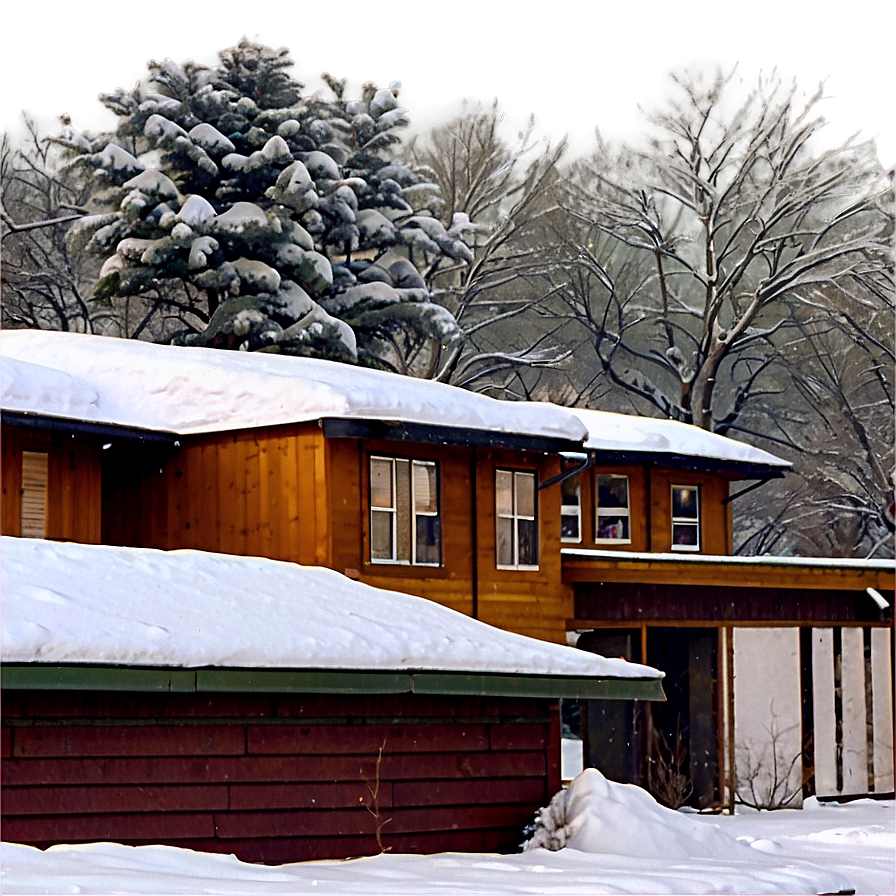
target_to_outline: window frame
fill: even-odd
[[[700,484],[670,483],[670,550],[681,552],[699,552],[702,548],[702,516],[701,509],[702,501]],[[676,489],[691,491],[696,494],[696,515],[692,517],[675,517],[675,493]],[[696,544],[676,544],[676,526],[684,526],[695,529],[696,535]]]
[[[443,566],[441,520],[441,485],[439,461],[435,459],[421,458],[371,453],[368,457],[368,557],[371,564],[386,566],[439,568]],[[409,559],[398,558],[399,546],[399,511],[398,462],[408,463],[408,486],[406,514],[408,529]],[[416,510],[414,470],[418,467],[432,468],[434,473],[436,511],[420,511]],[[418,560],[418,545],[417,521],[419,517],[435,518],[438,534],[437,552],[439,558],[434,562]],[[373,466],[376,461],[390,463],[391,506],[375,505],[373,493]],[[374,526],[373,521],[376,514],[389,514],[391,518],[390,528],[391,536],[391,558],[375,557],[373,539]]]
[[[582,483],[581,474],[577,474],[560,483],[561,489],[561,542],[569,544],[581,544],[583,540],[582,511]],[[576,485],[576,504],[569,504],[564,502],[563,486],[568,481],[573,481]],[[578,533],[577,537],[563,535],[563,525],[564,517],[570,517],[573,515],[576,519]]]
[[[540,539],[538,507],[538,482],[537,471],[529,469],[495,468],[495,552],[496,570],[539,571]],[[535,564],[520,563],[520,521],[533,522]],[[510,519],[512,538],[511,543],[513,563],[509,565],[500,562],[499,551],[499,535],[498,528],[502,519]],[[511,506],[510,513],[500,513],[498,501],[498,479],[501,474],[509,474],[511,478]],[[533,515],[519,513],[519,496],[518,483],[524,477],[532,480],[532,499]]]
[[[602,473],[596,471],[594,475],[594,540],[596,544],[611,545],[632,545],[631,485],[631,476],[627,473]],[[626,484],[626,506],[622,508],[617,507],[605,509],[605,513],[601,514],[600,495],[600,483],[601,477],[616,479],[624,479]],[[626,538],[609,538],[599,537],[601,516],[608,516],[625,517],[628,522],[627,528],[628,534]]]

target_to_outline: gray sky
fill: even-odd
[[[512,130],[524,130],[530,112],[536,113],[538,137],[556,140],[568,131],[574,151],[590,149],[595,125],[613,140],[638,132],[639,107],[659,103],[668,89],[667,71],[689,66],[739,65],[738,75],[748,82],[776,67],[786,81],[795,78],[807,93],[825,79],[830,99],[823,104],[830,142],[839,142],[854,133],[877,138],[882,163],[896,163],[893,52],[896,5],[882,0],[857,0],[839,5],[788,0],[755,0],[739,4],[702,0],[647,0],[609,5],[598,0],[551,0],[528,4],[474,0],[364,0],[304,3],[184,2],[109,5],[53,1],[19,4],[0,19],[5,37],[0,55],[3,127],[14,128],[23,107],[47,123],[67,111],[77,127],[100,128],[112,122],[96,99],[98,93],[129,86],[144,75],[148,58],[196,59],[213,63],[217,50],[234,44],[243,35],[274,46],[288,45],[296,62],[295,75],[315,88],[321,71],[348,78],[353,88],[370,79],[383,86],[396,79],[403,83],[402,101],[417,126],[433,125],[458,110],[462,98],[489,102],[497,95]]]

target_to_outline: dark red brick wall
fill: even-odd
[[[511,850],[519,843],[522,826],[560,787],[559,728],[556,701],[523,698],[228,694],[147,694],[47,691],[5,691],[3,698],[2,824],[4,840],[37,845],[112,840],[129,844],[160,843],[234,854],[246,861],[281,862],[375,854],[380,850],[374,833],[380,821],[382,845],[396,852],[480,851]],[[377,785],[378,819],[373,811]]]

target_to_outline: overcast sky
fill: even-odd
[[[674,68],[739,64],[738,74],[748,81],[776,67],[786,80],[793,78],[808,92],[826,79],[829,98],[822,107],[832,144],[856,132],[877,139],[881,161],[888,167],[896,162],[896,116],[894,112],[894,48],[896,4],[885,0],[854,0],[840,4],[787,0],[750,0],[742,3],[696,0],[603,3],[598,0],[544,0],[534,3],[481,0],[343,0],[283,3],[179,0],[153,4],[58,2],[19,2],[0,16],[4,36],[0,57],[2,117],[4,128],[14,127],[23,108],[48,123],[64,111],[82,128],[107,127],[112,120],[96,100],[98,93],[131,86],[144,75],[147,59],[168,57],[215,62],[217,50],[234,44],[243,35],[274,46],[289,46],[299,79],[316,88],[321,70],[348,79],[356,89],[367,79],[384,86],[396,79],[403,83],[402,100],[417,127],[434,124],[456,112],[463,98],[488,102],[498,96],[514,130],[524,130],[530,111],[537,116],[537,137],[555,140],[568,132],[575,151],[590,149],[596,124],[611,139],[636,134],[640,121],[638,106],[657,105],[668,91],[667,73]]]

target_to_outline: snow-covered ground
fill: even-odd
[[[9,894],[60,893],[218,893],[272,894],[299,893],[410,894],[459,893],[496,894],[711,893],[894,893],[894,802],[859,801],[844,805],[820,805],[811,799],[804,809],[719,817],[671,812],[662,808],[638,788],[610,783],[594,770],[587,771],[553,805],[552,817],[563,824],[553,829],[555,847],[565,837],[571,845],[555,851],[537,847],[516,855],[441,854],[430,856],[385,854],[356,860],[313,862],[269,867],[242,863],[232,856],[207,854],[163,846],[130,847],[112,843],[52,847],[46,851],[7,843],[2,848],[2,891]]]

